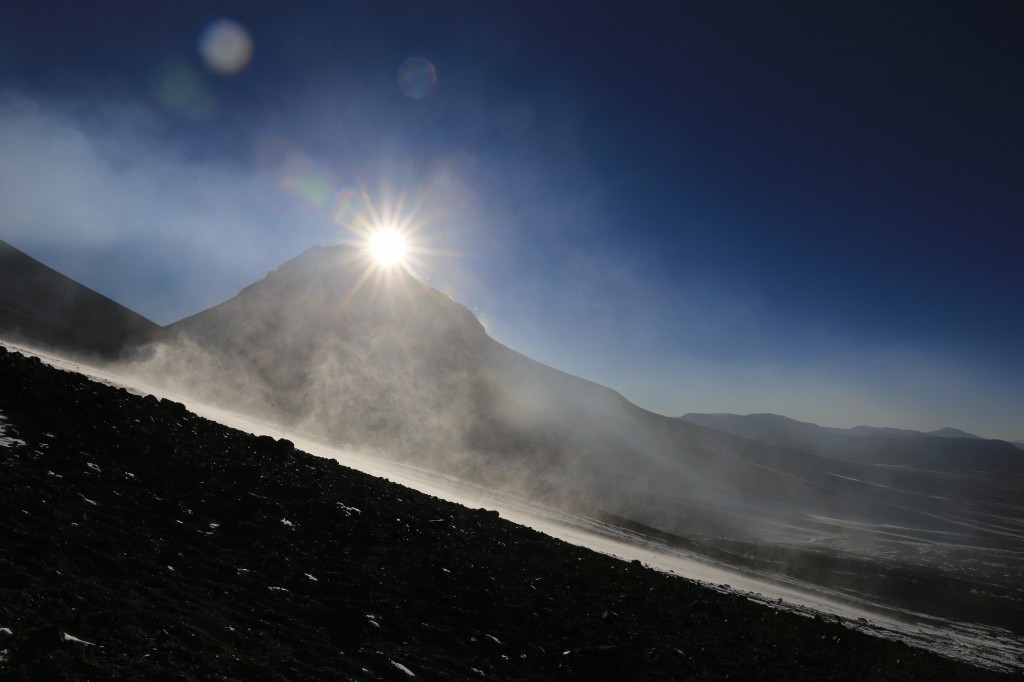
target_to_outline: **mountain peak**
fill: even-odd
[[[945,427],[943,428],[928,432],[925,435],[936,437],[951,438],[981,439],[980,436],[958,429],[951,427]]]
[[[484,335],[484,328],[469,309],[419,279],[403,266],[380,267],[364,250],[347,244],[311,247],[272,270],[266,276],[241,290],[238,296],[209,310],[169,325],[169,329],[195,331],[193,318],[208,317],[211,311],[229,308],[239,309],[240,301],[256,302],[264,312],[268,307],[276,309],[296,327],[301,329],[307,322],[316,321],[315,328],[322,328],[332,320],[351,327],[350,314],[358,314],[360,323],[365,325],[368,319],[391,318],[406,318],[407,326],[422,324],[431,327],[448,324],[458,325],[462,332],[474,338]]]
[[[298,255],[286,261],[270,272],[263,278],[244,288],[240,293],[244,293],[255,288],[259,288],[270,281],[277,281],[281,283],[332,273],[338,276],[345,275],[356,278],[366,273],[373,273],[375,268],[367,254],[361,250],[345,243],[325,246],[317,245],[309,248]],[[403,268],[394,268],[387,273],[390,276],[411,277]]]

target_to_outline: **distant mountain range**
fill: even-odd
[[[840,460],[859,463],[954,471],[1018,471],[1022,465],[1018,446],[1003,441],[986,439],[954,428],[945,428],[930,432],[863,426],[846,429],[821,426],[770,413],[739,415],[724,413],[707,414],[692,413],[682,416],[681,420],[772,445]]]
[[[959,438],[980,439],[982,437],[957,429],[948,427],[928,432],[888,427],[858,426],[850,428],[824,427],[783,416],[770,413],[762,413],[747,415],[739,415],[728,413],[689,413],[680,419],[763,441],[765,437],[775,439],[785,434],[802,434],[806,436],[816,433],[825,432],[842,435],[873,435],[878,434],[890,436]]]
[[[824,427],[836,433],[848,433],[854,435],[865,435],[877,433],[891,435],[944,437],[949,438],[963,438],[978,439],[982,437],[951,427],[946,427],[928,432],[888,427],[875,427],[862,425],[847,429],[832,427]]]
[[[0,336],[42,345],[68,353],[112,359],[143,341],[159,330],[159,326],[133,311],[86,287],[43,264],[5,242],[0,240]]]

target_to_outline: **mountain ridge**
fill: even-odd
[[[822,426],[771,413],[740,415],[728,413],[688,413],[678,419],[754,440],[792,449],[814,453],[834,459],[866,463],[941,468],[971,467],[1016,470],[1022,464],[1012,443],[996,439],[987,439],[950,427],[928,432],[899,429],[860,426],[847,429]]]
[[[924,431],[894,427],[881,427],[866,425],[858,425],[850,428],[824,426],[811,422],[807,422],[780,414],[765,412],[742,415],[724,412],[714,413],[688,413],[677,418],[697,423],[696,421],[707,417],[714,418],[742,418],[749,419],[754,418],[783,420],[801,425],[815,427],[839,434],[864,435],[875,433],[891,435],[920,436],[993,440],[1001,440],[987,438],[952,427],[947,426],[931,431]]]
[[[115,358],[147,339],[159,329],[159,325],[130,309],[58,272],[0,239],[0,332],[17,339],[38,343],[69,353],[110,359]]]

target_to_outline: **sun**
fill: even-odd
[[[408,247],[406,239],[401,232],[393,228],[379,228],[372,233],[368,242],[368,251],[377,264],[383,266],[389,266],[401,264],[405,259]]]

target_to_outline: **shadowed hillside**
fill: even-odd
[[[127,349],[152,335],[160,327],[140,315],[44,265],[5,242],[0,241],[0,336],[23,340],[67,353],[114,359]]]

